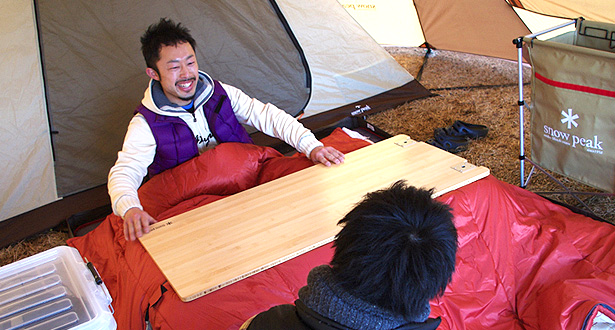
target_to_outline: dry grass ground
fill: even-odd
[[[468,149],[458,154],[473,164],[489,167],[493,175],[501,180],[519,186],[519,128],[517,74],[517,63],[510,61],[474,55],[443,51],[434,51],[424,64],[426,50],[417,48],[386,48],[392,56],[427,88],[437,95],[433,97],[414,101],[393,109],[367,117],[369,122],[391,134],[406,134],[418,141],[432,139],[434,128],[450,126],[456,119],[472,123],[487,125],[490,130],[487,137],[470,143]],[[66,244],[67,232],[54,230],[18,243],[0,250],[0,265],[4,265],[56,246]],[[583,202],[590,207],[595,214],[615,224],[615,198],[611,196],[581,196]],[[533,191],[562,191],[559,186],[542,173],[536,173],[527,188]],[[589,187],[561,176],[555,176],[572,189],[580,191],[597,191]],[[578,207],[582,206],[574,199],[567,195],[548,195],[552,199]],[[529,111],[523,121],[527,132],[529,132]],[[529,102],[530,94],[530,86],[525,87],[524,98]],[[529,68],[526,67],[524,76],[529,78]]]
[[[438,96],[414,101],[390,110],[367,117],[369,122],[391,134],[406,134],[419,141],[425,141],[433,137],[434,128],[449,126],[456,120],[485,125],[490,129],[487,137],[470,143],[468,149],[457,154],[472,163],[490,168],[492,174],[500,180],[520,186],[519,142],[520,130],[519,114],[518,67],[517,62],[475,55],[443,51],[433,51],[425,61],[426,50],[417,48],[387,48],[390,54],[427,88]],[[580,202],[570,194],[551,194],[565,190],[560,185],[541,172],[535,172],[526,189],[537,192],[546,192],[545,197],[583,209],[588,206],[594,214],[611,223],[615,223],[615,197],[602,195],[579,195]],[[599,191],[583,184],[554,173],[550,173],[572,191],[599,193]],[[529,111],[526,110],[523,122],[525,131],[525,155],[532,156],[529,147]],[[530,67],[523,67],[525,80],[524,99],[529,104],[531,89],[529,85]],[[526,175],[531,168],[526,165]]]
[[[68,233],[60,230],[49,230],[49,231],[24,240],[7,247],[0,249],[0,266],[5,265],[24,258],[44,251],[57,246],[66,245],[66,241],[69,237]]]

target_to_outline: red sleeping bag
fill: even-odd
[[[459,238],[459,247],[455,274],[443,297],[432,301],[432,316],[442,316],[442,329],[589,329],[595,316],[600,315],[615,321],[615,254],[611,251],[615,245],[615,227],[571,212],[534,194],[490,176],[438,198],[453,207]],[[68,244],[75,247],[96,266],[112,296],[118,329],[144,329],[147,316],[153,329],[236,329],[248,318],[275,305],[294,302],[298,289],[306,284],[307,273],[315,266],[329,262],[332,255],[331,244],[321,247],[188,303],[180,300],[139,242],[126,242],[123,236],[122,219],[110,214],[96,229],[84,236],[70,239]],[[271,148],[243,144],[225,143],[184,164],[155,176],[140,188],[139,193],[144,208],[159,220],[175,215],[235,193],[313,165],[311,161],[301,155],[286,158]],[[322,141],[346,153],[367,145],[366,141],[351,138],[338,128]]]

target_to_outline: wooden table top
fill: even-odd
[[[140,241],[183,301],[189,301],[228,285],[332,241],[339,230],[337,223],[366,193],[388,187],[397,180],[404,179],[411,185],[435,189],[434,198],[489,175],[489,169],[472,165],[462,158],[422,142],[416,142],[404,135],[398,135],[347,154],[345,163],[328,167],[316,165],[255,187],[154,224],[150,233],[143,236]]]

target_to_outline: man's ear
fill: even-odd
[[[148,67],[147,69],[146,67],[146,73],[150,78],[155,80],[158,81],[160,80],[158,73],[153,69]]]

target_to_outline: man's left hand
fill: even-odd
[[[310,154],[309,157],[312,161],[316,163],[320,163],[326,166],[330,166],[333,164],[340,164],[344,162],[345,157],[343,153],[339,151],[332,147],[324,146],[320,146],[313,149]]]

